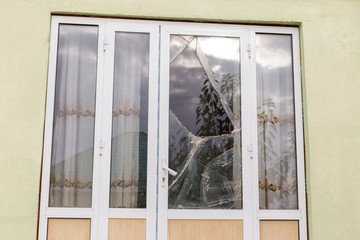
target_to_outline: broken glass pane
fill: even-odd
[[[174,209],[184,208],[201,209],[213,208],[230,209],[242,209],[241,145],[240,116],[240,38],[186,36],[172,35],[170,46],[171,61],[170,70],[169,161],[169,167],[177,171],[177,175],[169,178],[169,208]]]

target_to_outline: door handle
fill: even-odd
[[[168,171],[169,174],[173,176],[176,176],[177,174],[177,172],[163,165],[163,167],[162,165],[163,170]]]
[[[166,187],[167,178],[168,174],[167,176],[168,173],[173,176],[176,176],[177,174],[177,172],[169,168],[168,169],[167,157],[162,157],[161,162],[161,166],[162,168],[161,173],[161,177],[162,187]]]

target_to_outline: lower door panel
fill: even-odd
[[[168,225],[168,240],[182,240],[186,239],[199,240],[220,240],[218,239],[227,240],[243,240],[243,226],[242,221],[238,220],[169,220]]]
[[[109,222],[109,235],[108,239],[111,240],[122,240],[126,239],[139,240],[145,240],[146,238],[146,220],[144,219],[110,219]]]
[[[68,240],[72,239],[81,240],[90,240],[90,226],[91,220],[89,219],[49,219],[48,222],[48,231],[47,240]]]
[[[263,240],[299,240],[298,222],[299,221],[260,221],[260,239]]]

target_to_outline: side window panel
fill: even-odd
[[[49,207],[91,207],[92,203],[93,163],[94,130],[95,116],[95,97],[97,62],[98,36],[98,27],[94,26],[87,26],[60,24],[59,29],[56,77],[52,147],[51,162],[50,184]]]

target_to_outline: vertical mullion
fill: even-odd
[[[256,128],[256,100],[256,94],[256,84],[254,80],[253,64],[254,56],[250,51],[250,58],[246,50],[253,50],[253,39],[248,30],[242,40],[241,52],[242,62],[241,75],[242,73],[241,84],[242,108],[241,106],[243,141],[242,145],[243,151],[242,150],[243,166],[243,176],[244,185],[243,183],[244,209],[244,240],[257,240],[255,231],[256,229],[256,181],[254,181],[255,177],[257,156],[256,155],[256,137],[254,140],[254,135],[257,131],[254,131],[254,124]],[[251,48],[247,49],[250,43]],[[252,154],[248,151],[252,149]],[[254,155],[253,156],[252,160],[250,154]]]
[[[158,213],[157,240],[167,240],[168,232],[168,177],[166,177],[165,187],[162,186],[161,181],[162,181],[161,176],[161,158],[164,157],[168,158],[168,143],[169,121],[169,78],[170,56],[169,52],[170,50],[169,45],[170,39],[170,35],[163,26],[161,27],[160,46],[160,74],[159,115],[159,144],[158,167]]]
[[[253,214],[252,218],[252,222],[253,240],[260,240],[260,230],[258,213],[259,211],[259,189],[258,178],[259,180],[258,171],[258,144],[257,111],[257,98],[256,63],[256,35],[255,31],[251,31],[250,36],[250,43],[252,54],[250,62],[250,69],[251,75],[250,73],[251,85],[250,87],[251,91],[251,98],[250,102],[251,106],[251,123],[253,151],[254,158],[252,164],[253,164],[252,189],[253,193],[252,194],[252,210]]]
[[[103,116],[104,114],[103,109],[103,105],[104,91],[104,60],[103,41],[105,33],[105,24],[98,24],[98,55],[97,70],[96,93],[96,100],[95,127],[94,138],[93,177],[93,182],[92,203],[93,215],[91,221],[91,240],[95,240],[98,239],[99,230],[98,226],[100,221],[99,220],[100,203],[101,180],[100,175],[101,177],[101,167],[102,157],[100,154],[100,147],[99,143],[102,138]]]
[[[146,208],[147,212],[146,225],[146,239],[151,240],[156,238],[156,228],[157,224],[156,213],[156,200],[157,194],[156,190],[157,186],[157,155],[158,143],[157,139],[158,125],[158,90],[159,86],[158,82],[159,58],[159,26],[155,24],[153,28],[150,32],[149,59],[149,75],[148,114],[148,137],[147,172],[147,181]]]
[[[102,93],[102,134],[99,140],[103,141],[103,147],[101,154],[99,153],[100,164],[99,175],[100,180],[99,183],[99,202],[97,215],[98,219],[97,223],[98,231],[97,240],[108,238],[108,226],[109,204],[110,175],[111,142],[112,118],[113,81],[114,59],[114,50],[115,32],[110,24],[106,24],[104,37],[101,40],[101,45],[103,45],[106,38],[108,46],[105,53],[104,60],[103,84]],[[104,53],[103,47],[100,48]]]

